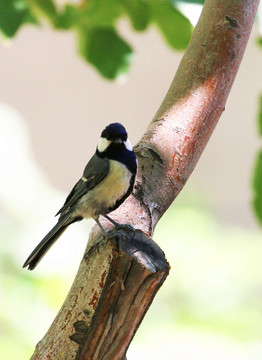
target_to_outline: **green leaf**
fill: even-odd
[[[17,31],[22,24],[30,20],[30,13],[27,4],[24,0],[0,0],[0,29],[4,34],[6,36],[10,38],[14,36]]]
[[[91,28],[94,27],[113,27],[116,21],[121,14],[121,8],[118,0],[89,0],[83,2],[81,6],[74,6],[67,3],[62,10],[56,15],[57,19],[55,25],[57,28],[66,29],[81,27]]]
[[[115,79],[120,75],[128,71],[132,60],[132,49],[116,32],[113,28],[96,28],[88,29],[82,28],[79,34],[79,42],[81,55],[101,73],[105,77],[109,79]]]
[[[67,4],[59,15],[59,21],[58,26],[59,28],[67,30],[75,26],[79,25],[80,21],[81,23],[82,14],[79,8],[80,7],[75,7]]]
[[[142,31],[146,29],[150,21],[151,15],[151,8],[149,4],[143,0],[124,0],[122,3],[124,9],[130,19],[131,22],[134,29],[138,31]]]
[[[114,25],[116,20],[121,14],[121,9],[120,5],[119,0],[88,0],[84,2],[83,11],[83,18],[84,24],[90,27],[109,27]]]
[[[254,197],[253,198],[253,205],[255,213],[261,225],[262,225],[262,150],[260,150],[259,154],[258,154],[256,162],[254,175],[253,182]]]
[[[259,103],[258,118],[258,127],[259,135],[262,136],[262,94],[261,94],[259,99]]]
[[[30,8],[37,18],[41,18],[43,17],[47,19],[52,25],[56,27],[59,23],[59,18],[55,3],[53,0],[28,0],[30,5]]]
[[[193,28],[189,20],[180,12],[167,0],[158,0],[153,2],[152,1],[153,14],[154,20],[158,26],[163,35],[170,46],[177,50],[184,50],[187,46],[191,36]]]
[[[203,5],[205,1],[206,0],[173,0],[172,3],[176,3],[178,2],[182,3],[180,2],[184,3],[197,4]]]

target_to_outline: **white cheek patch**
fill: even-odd
[[[124,140],[124,144],[127,150],[132,151],[133,149],[130,141],[129,140],[128,138],[125,142]]]
[[[98,141],[97,148],[99,152],[104,152],[108,147],[111,143],[112,142],[106,139],[107,138],[100,137]]]

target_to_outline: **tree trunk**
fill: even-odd
[[[167,276],[169,268],[162,251],[150,238],[158,221],[182,189],[195,166],[220,116],[225,108],[226,100],[239,67],[253,24],[259,0],[206,0],[200,19],[195,29],[187,50],[164,100],[142,139],[135,149],[138,158],[139,168],[134,192],[116,212],[110,214],[121,223],[130,223],[137,231],[127,228],[112,233],[112,238],[105,242],[101,233],[95,226],[92,230],[85,254],[71,289],[57,316],[44,338],[37,346],[31,359],[50,360],[66,359],[112,360],[124,359],[127,348],[157,291]],[[103,221],[103,225],[107,230],[111,225]]]

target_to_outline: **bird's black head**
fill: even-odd
[[[110,141],[120,141],[118,140],[126,141],[127,139],[127,134],[126,130],[122,124],[118,123],[111,123],[102,131],[101,136],[101,137],[106,139]]]
[[[112,123],[105,128],[102,132],[97,145],[96,154],[101,158],[107,158],[110,160],[115,160],[120,162],[126,166],[132,173],[136,173],[137,166],[136,157],[131,144],[127,137],[127,133],[123,125],[119,123]]]
[[[127,137],[127,133],[124,127],[124,126],[119,123],[112,123],[107,126],[102,132],[99,140],[97,146],[97,152],[100,154],[104,154],[104,155],[108,154],[108,152],[112,154],[113,151],[121,151],[125,149],[131,151],[133,150],[131,145]]]

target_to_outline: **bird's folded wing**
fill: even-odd
[[[56,216],[63,213],[66,213],[72,205],[73,205],[84,195],[91,190],[98,184],[102,181],[109,172],[109,168],[110,164],[108,159],[98,157],[96,153],[90,160],[86,166],[82,177],[76,184],[67,197],[65,202],[62,208],[57,212]]]

